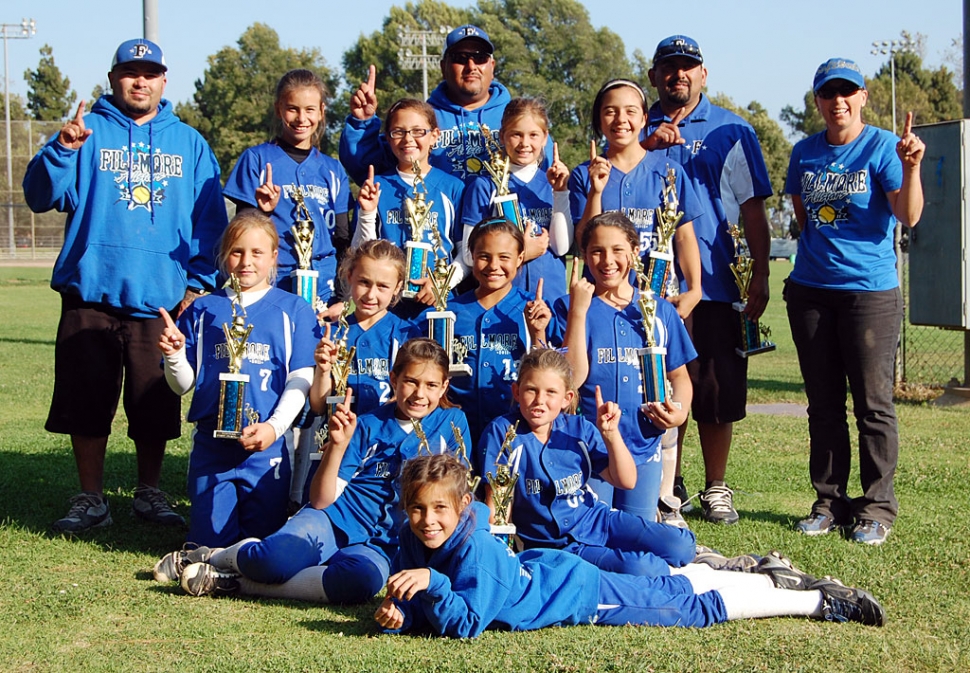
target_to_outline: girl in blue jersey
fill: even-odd
[[[532,98],[516,98],[510,101],[503,114],[499,139],[511,163],[511,173],[508,184],[510,192],[517,196],[521,214],[529,228],[526,232],[523,266],[514,281],[517,287],[534,294],[540,279],[544,279],[544,287],[547,295],[554,298],[567,294],[564,256],[572,245],[573,231],[567,187],[569,169],[559,159],[557,143],[553,145],[553,161],[546,173],[540,170],[544,148],[548,140],[549,119],[544,103]],[[463,249],[466,264],[472,265],[469,238],[476,224],[492,216],[496,188],[491,178],[485,175],[476,178],[467,186],[462,200],[461,217],[464,224]]]
[[[303,68],[286,72],[277,84],[274,108],[279,127],[275,140],[244,150],[227,180],[223,193],[240,208],[256,208],[270,215],[278,231],[280,243],[278,288],[293,292],[298,292],[291,274],[298,265],[291,228],[300,216],[294,195],[300,192],[314,227],[311,267],[319,273],[317,291],[319,299],[326,305],[333,297],[338,257],[351,241],[348,214],[351,201],[350,183],[344,170],[338,161],[320,152],[317,146],[324,129],[325,102],[329,95],[326,85],[315,73]],[[330,316],[338,316],[342,307],[337,305],[330,309]]]
[[[677,576],[650,578],[605,572],[575,556],[558,550],[535,549],[516,554],[489,533],[488,508],[471,500],[464,467],[450,456],[435,456],[414,458],[403,468],[402,496],[408,523],[400,529],[400,551],[395,562],[395,574],[387,581],[387,596],[374,615],[381,628],[390,632],[429,630],[438,635],[460,638],[476,637],[486,629],[531,630],[545,627],[586,624],[704,627],[728,620],[777,616],[803,616],[830,621],[855,621],[871,625],[883,625],[886,613],[870,593],[844,586],[831,579],[816,580],[804,575],[805,590],[797,591],[775,588],[771,576],[711,570],[693,577]]]
[[[358,418],[347,400],[339,405],[329,422],[329,442],[311,487],[310,502],[275,533],[262,540],[248,539],[224,549],[173,553],[160,562],[169,578],[180,578],[182,587],[192,595],[238,592],[251,595],[340,603],[365,602],[379,591],[388,577],[389,560],[397,548],[397,531],[402,519],[396,487],[402,463],[420,453],[459,452],[459,438],[467,448],[469,440],[467,424],[461,411],[450,407],[447,398],[449,364],[447,355],[434,340],[414,338],[399,349],[391,375],[394,401]],[[348,400],[354,390],[348,388]]]
[[[176,322],[162,309],[166,325],[158,344],[164,356],[165,377],[178,395],[195,389],[187,420],[196,424],[188,474],[188,492],[191,504],[191,518],[188,539],[205,546],[226,546],[246,537],[267,535],[280,527],[285,520],[291,467],[287,445],[293,443],[289,427],[304,405],[313,374],[312,349],[320,335],[312,308],[301,298],[273,287],[279,246],[276,228],[267,217],[253,210],[236,216],[223,234],[219,259],[221,272],[239,279],[240,295],[227,288],[195,300]],[[258,416],[260,421],[246,426],[239,440],[213,438],[219,422],[220,374],[228,371],[229,354],[223,324],[233,325],[234,302],[240,302],[245,312],[245,323],[251,326],[239,372],[250,376],[243,403]]]
[[[494,420],[485,431],[478,450],[483,456],[481,474],[493,472],[509,427],[517,424],[517,435],[507,462],[520,477],[516,480],[511,519],[525,548],[556,548],[575,553],[604,570],[660,577],[695,560],[695,537],[690,531],[651,521],[614,509],[598,499],[588,484],[591,477],[597,476],[618,489],[629,489],[636,485],[637,467],[619,431],[623,414],[614,402],[604,403],[598,385],[595,391],[595,408],[588,410],[595,424],[583,417],[565,413],[573,403],[574,393],[571,369],[564,355],[553,349],[534,349],[522,359],[517,383],[511,385],[519,409]],[[486,486],[486,499],[491,504],[491,489]]]
[[[685,422],[693,391],[685,364],[697,356],[681,319],[672,305],[662,298],[656,298],[655,345],[666,348],[667,377],[673,392],[664,404],[652,403],[643,410],[642,385],[637,349],[647,345],[639,304],[640,291],[630,284],[632,260],[639,253],[637,232],[628,218],[620,212],[607,212],[592,218],[585,228],[580,242],[585,264],[596,284],[591,284],[579,275],[578,266],[574,264],[569,297],[556,300],[554,311],[558,330],[563,330],[563,340],[579,391],[581,413],[591,420],[595,418],[595,390],[598,385],[607,399],[615,400],[622,410],[621,432],[638,467],[637,485],[633,490],[618,490],[611,497],[609,485],[604,483],[595,486],[600,497],[617,508],[653,521],[656,511],[661,471],[660,454],[660,436],[667,430]]]
[[[675,261],[686,286],[683,291],[671,292],[671,300],[682,318],[686,318],[701,298],[701,268],[699,250],[692,223],[702,212],[702,207],[682,167],[659,153],[648,152],[640,145],[640,137],[647,121],[645,96],[639,85],[629,80],[617,79],[603,85],[594,100],[590,123],[597,137],[604,137],[608,143],[602,156],[597,156],[596,141],[590,142],[590,161],[575,168],[569,180],[570,205],[578,243],[591,218],[603,212],[619,211],[628,217],[636,230],[640,254],[646,255],[654,246],[656,209],[663,206],[663,194],[668,168],[674,169],[676,176],[676,191],[682,216],[673,238]],[[676,282],[671,282],[671,289],[676,289]]]
[[[536,308],[532,297],[513,283],[522,265],[524,240],[522,233],[511,221],[503,219],[485,220],[473,229],[468,241],[472,249],[472,272],[479,286],[449,302],[449,309],[456,313],[455,335],[468,349],[464,362],[472,368],[471,376],[454,378],[450,384],[450,398],[465,410],[473,439],[476,445],[484,427],[494,418],[507,412],[512,403],[512,385],[515,380],[518,362],[534,343],[545,340],[545,328],[552,314],[544,304]],[[543,288],[541,279],[538,293],[540,304]]]
[[[389,308],[398,302],[405,278],[405,257],[400,248],[387,240],[372,240],[352,249],[341,263],[339,274],[355,307],[354,313],[348,317],[347,349],[356,348],[355,357],[351,365],[347,384],[355,390],[354,408],[357,414],[369,413],[391,399],[390,369],[400,346],[421,331],[412,324],[389,312]],[[338,347],[327,334],[319,343],[315,352],[316,368],[313,385],[310,391],[310,405],[318,413],[324,413],[327,397],[331,391],[330,369]]]
[[[416,178],[413,167],[415,160],[419,166],[426,193],[425,197],[430,209],[420,240],[431,245],[436,244],[432,229],[436,229],[448,262],[455,268],[451,287],[455,287],[465,276],[466,268],[457,249],[461,240],[459,210],[464,185],[461,180],[429,164],[429,152],[440,136],[433,108],[425,102],[406,98],[393,103],[385,118],[385,132],[398,163],[395,170],[375,177],[372,166],[358,196],[358,213],[353,245],[378,238],[389,240],[403,249],[411,237],[411,228],[407,218],[405,199],[414,197]],[[415,300],[405,299],[397,309],[402,315],[414,316],[422,307],[415,304],[431,305],[435,302],[430,283],[426,279],[419,283],[422,287]]]

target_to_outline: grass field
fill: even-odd
[[[730,554],[781,548],[808,572],[833,575],[871,590],[887,608],[889,624],[881,629],[790,619],[736,622],[703,630],[577,627],[516,634],[491,632],[474,641],[378,635],[371,617],[378,601],[356,608],[244,599],[193,599],[151,580],[150,569],[159,556],[181,545],[183,531],[153,527],[129,517],[135,468],[121,413],[109,446],[106,479],[115,525],[75,539],[49,535],[48,525],[63,514],[78,485],[68,439],[42,430],[51,391],[58,298],[48,287],[49,269],[0,268],[0,409],[0,671],[490,671],[965,671],[970,669],[970,546],[966,516],[970,509],[970,457],[966,448],[970,417],[964,408],[900,404],[902,455],[896,483],[901,513],[889,542],[880,549],[853,545],[833,535],[813,540],[794,534],[791,524],[806,514],[813,498],[807,475],[807,425],[805,419],[755,415],[738,425],[728,474],[742,518],[739,526],[717,527],[688,516],[701,542]],[[789,265],[777,261],[772,268],[773,297],[766,318],[779,350],[752,359],[750,402],[805,402],[779,287]],[[189,514],[184,484],[189,444],[187,427],[182,439],[171,444],[162,487],[176,498],[180,512]],[[690,488],[700,487],[703,471],[695,435],[688,440],[684,469]]]

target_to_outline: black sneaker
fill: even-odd
[[[104,494],[92,492],[83,492],[70,498],[70,507],[68,513],[62,518],[52,524],[51,530],[56,533],[76,533],[86,531],[90,529],[112,525],[112,520],[107,499]]]
[[[684,514],[693,510],[693,506],[682,476],[675,477],[673,491],[673,495],[681,501],[680,511]]]
[[[172,509],[165,494],[160,489],[140,484],[135,490],[132,508],[134,514],[147,521],[164,525],[180,526],[185,524],[184,518]]]
[[[156,581],[163,582],[179,581],[184,568],[193,563],[207,562],[211,554],[211,548],[186,542],[182,549],[165,555],[155,565],[153,569],[153,576]]]
[[[733,505],[733,491],[722,481],[712,481],[706,490],[698,494],[702,508],[702,517],[706,520],[713,523],[732,524],[739,522],[739,516]]]
[[[767,556],[763,557],[754,570],[756,573],[768,575],[772,580],[777,588],[795,590],[805,590],[818,581],[816,578],[796,568],[790,560],[778,551],[771,551]]]
[[[827,621],[844,622],[853,621],[872,626],[884,626],[886,618],[885,611],[872,595],[863,590],[844,586],[836,580],[828,578],[823,578],[816,581],[806,588],[810,590],[819,590],[823,596],[822,609],[822,618]]]
[[[239,591],[238,573],[220,570],[211,564],[199,562],[190,564],[183,569],[180,580],[180,584],[183,590],[189,594],[195,596],[222,595],[232,595]]]

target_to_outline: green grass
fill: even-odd
[[[807,475],[807,426],[804,419],[753,415],[737,426],[729,473],[742,517],[740,525],[718,528],[687,515],[702,542],[730,554],[781,548],[808,572],[833,575],[870,589],[886,606],[890,623],[882,629],[785,619],[728,623],[705,630],[577,627],[516,634],[490,632],[475,641],[377,635],[371,616],[378,602],[358,607],[319,606],[294,602],[239,599],[193,599],[150,579],[150,569],[159,556],[181,545],[182,532],[145,525],[129,517],[135,468],[121,413],[110,442],[106,480],[116,524],[76,539],[49,535],[47,527],[62,514],[78,483],[67,439],[42,430],[51,391],[53,343],[58,311],[58,297],[47,287],[48,269],[0,268],[0,406],[0,671],[130,671],[134,670],[247,671],[677,671],[967,671],[970,667],[969,547],[966,514],[970,509],[970,461],[966,448],[970,419],[963,408],[908,404],[898,407],[903,450],[896,484],[902,511],[888,544],[878,549],[849,544],[833,535],[813,540],[794,534],[791,523],[806,514],[813,498]],[[779,290],[786,266],[777,262],[772,270],[773,297],[766,319],[780,348],[751,361],[751,402],[805,402]],[[188,515],[184,484],[189,444],[187,427],[182,439],[171,444],[162,486]],[[688,486],[699,487],[703,468],[694,433],[684,455]]]

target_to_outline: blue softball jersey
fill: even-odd
[[[754,130],[748,122],[732,112],[711,104],[707,97],[702,95],[698,105],[679,125],[680,133],[686,144],[673,146],[661,152],[684,167],[696,193],[703,203],[703,212],[694,222],[695,234],[698,240],[702,270],[701,287],[703,299],[724,302],[738,301],[740,295],[729,265],[734,262],[734,242],[728,231],[729,224],[739,225],[741,204],[755,197],[766,198],[772,195],[772,188],[760,146]],[[656,102],[649,111],[648,133],[669,120]]]
[[[902,187],[902,165],[895,151],[898,138],[890,132],[867,125],[856,139],[845,145],[829,145],[823,131],[796,144],[791,155],[785,193],[800,195],[806,214],[806,224],[799,238],[795,266],[790,276],[793,281],[811,287],[853,291],[883,291],[898,287],[893,242],[893,233],[896,221],[886,195]]]
[[[348,348],[355,347],[356,353],[351,365],[348,384],[352,389],[355,400],[354,409],[358,415],[373,411],[390,400],[393,394],[390,382],[390,371],[400,345],[412,338],[420,335],[420,329],[413,323],[388,312],[376,323],[366,330],[361,327],[356,317],[352,315],[347,318],[349,329],[347,343]]]
[[[292,229],[297,217],[294,193],[301,193],[314,226],[314,235],[311,268],[319,272],[317,293],[325,303],[333,293],[337,269],[335,249],[332,240],[337,215],[348,213],[352,197],[349,180],[343,168],[339,162],[314,148],[303,162],[297,162],[277,144],[270,142],[246,149],[240,157],[228,178],[224,191],[226,197],[256,207],[255,191],[265,180],[266,163],[272,164],[274,184],[282,188],[279,202],[270,216],[276,226],[280,240],[278,262],[278,288],[295,292],[290,273],[298,268]]]

